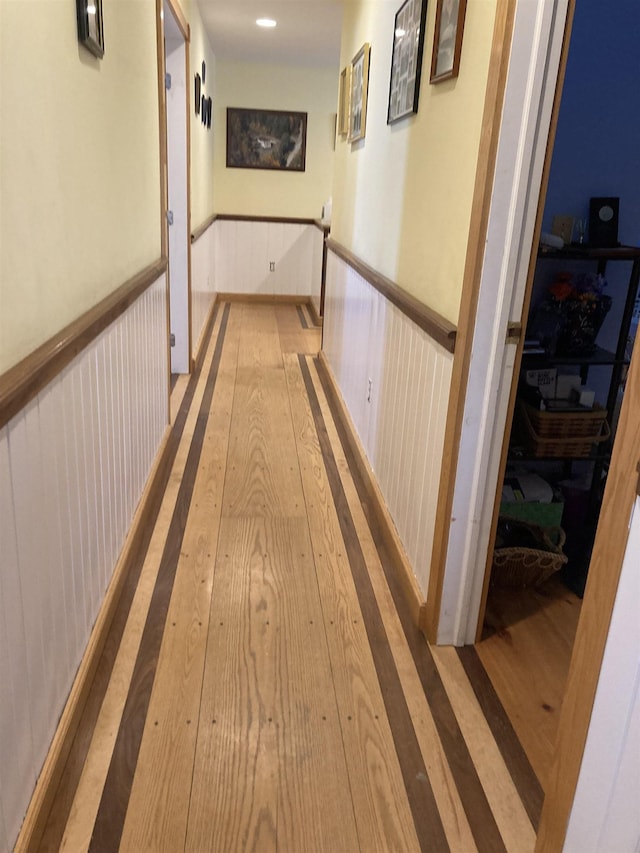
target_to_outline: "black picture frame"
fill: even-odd
[[[76,0],[78,38],[79,42],[95,56],[100,59],[104,57],[104,38],[102,4],[102,0]]]
[[[234,108],[228,107],[227,112],[227,139],[226,168],[264,169],[304,173],[306,166],[307,113],[278,110]]]
[[[201,98],[201,77],[197,72],[194,79],[194,90],[195,112],[196,116],[200,114]]]
[[[388,105],[387,124],[391,124],[417,112],[418,108],[426,26],[427,0],[405,0],[395,16],[394,24],[393,45]]]

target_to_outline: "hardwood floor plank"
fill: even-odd
[[[274,597],[264,576],[263,552],[266,546],[256,538],[248,522],[224,519],[221,524],[212,595],[207,648],[187,832],[186,850],[228,850],[267,851],[276,849],[277,799],[277,763],[273,760],[274,748],[273,692],[275,688],[275,621],[272,629],[268,603]]]
[[[531,823],[480,707],[454,647],[433,647],[432,655],[458,722],[507,850],[516,853],[525,853],[534,849],[536,833]]]
[[[275,309],[270,307],[243,305],[241,337],[239,347],[240,365],[238,369],[229,447],[228,480],[225,491],[223,512],[226,516],[241,517],[255,515],[262,516],[303,517],[305,513],[289,406],[288,395],[279,345]],[[267,330],[253,335],[253,322],[247,326],[246,314],[254,314],[259,307],[265,317],[259,327]],[[252,362],[252,367],[242,366],[248,359]]]
[[[289,355],[285,363],[293,416],[326,632],[340,717],[344,728],[344,744],[361,849],[367,851],[403,850],[408,851],[419,849],[402,777],[364,624],[324,466],[313,419],[297,359]]]
[[[296,305],[296,309],[300,323],[303,329],[309,329],[309,324],[306,317],[301,305]]]
[[[317,589],[309,580],[315,575],[305,519],[223,519],[214,585],[209,642],[187,843],[188,850],[253,850],[274,849],[287,850],[359,850],[358,845],[323,625],[318,618]],[[271,834],[276,833],[268,846],[258,846],[257,839]]]
[[[223,494],[231,414],[235,385],[239,324],[231,312],[221,356],[189,512],[174,584],[161,648],[120,847],[121,851],[172,851],[182,849],[185,843],[204,667],[214,567]]]
[[[448,850],[449,847],[411,719],[382,621],[360,545],[342,486],[306,360],[300,356],[300,366],[311,405],[330,485],[358,594],[367,632],[384,698],[387,713],[393,733],[418,839],[422,850]]]
[[[533,827],[537,830],[539,824],[544,794],[540,784],[502,704],[480,659],[475,646],[465,646],[457,649],[458,655],[484,714],[518,791]]]
[[[360,543],[369,571],[373,588],[390,642],[393,654],[429,777],[438,809],[451,850],[460,853],[468,853],[477,849],[453,775],[428,702],[391,593],[381,561],[381,556],[386,554],[383,543],[378,539],[377,545],[365,513],[365,509],[352,477],[352,471],[346,459],[319,376],[315,368],[315,360],[308,359],[308,364],[329,439]]]
[[[186,389],[182,408],[175,420],[171,434],[173,460],[163,494],[159,496],[157,515],[141,543],[125,585],[98,667],[96,675],[53,805],[39,848],[44,851],[85,849],[82,839],[90,838],[125,701],[128,684],[137,652],[168,528],[174,509],[208,370],[213,356],[212,333],[214,341],[219,327],[219,322],[209,334],[208,356],[203,365],[191,378]]]
[[[410,650],[441,741],[476,844],[482,851],[505,851],[504,843],[490,808],[475,767],[467,749],[454,713],[434,662],[428,645],[413,620],[400,580],[396,575],[386,552],[385,544],[372,513],[367,512],[368,521],[394,603],[403,627],[405,638]],[[334,412],[333,421],[344,456],[359,495],[361,505],[366,508],[367,494],[351,452],[344,425]],[[332,404],[328,379],[321,370],[317,372],[330,408]],[[310,397],[316,392],[309,389]]]
[[[310,321],[302,306],[288,306],[284,305],[278,307],[276,316],[279,334],[281,352],[284,354],[289,353],[306,353],[316,355],[320,349],[321,341],[321,329],[317,327]],[[301,312],[306,321],[306,327],[302,324],[299,316]]]
[[[216,372],[223,344],[229,309],[225,306],[215,351],[195,429],[168,534],[149,610],[150,617],[146,622],[121,722],[94,827],[90,847],[92,851],[117,849],[121,837],[151,692],[183,535],[200,454],[200,447],[205,430],[216,379]]]
[[[510,719],[543,789],[545,791],[555,747],[557,729],[574,639],[581,607],[581,601],[556,579],[552,578],[540,588],[520,590],[493,588],[488,599],[486,622],[490,634],[476,646],[477,652]]]

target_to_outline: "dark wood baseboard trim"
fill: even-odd
[[[457,327],[452,323],[424,304],[392,281],[376,271],[329,236],[326,240],[327,248],[361,275],[366,281],[406,315],[411,320],[451,354],[455,352],[457,332]]]
[[[42,345],[0,377],[0,429],[4,426],[47,386],[65,367],[105,329],[127,310],[167,269],[166,258],[161,258],[130,279],[88,311]]]
[[[348,444],[345,450],[350,452],[351,458],[362,481],[366,494],[363,505],[371,511],[380,531],[384,545],[388,553],[410,610],[412,622],[416,626],[420,626],[420,617],[423,606],[423,597],[409,561],[372,470],[356,432],[334,376],[325,354],[321,351],[318,357],[318,372],[332,410],[339,420],[338,427]]]
[[[196,242],[209,228],[218,218],[217,214],[213,214],[205,220],[202,224],[192,231],[190,239],[192,244]]]
[[[40,774],[15,847],[15,853],[39,850],[40,843],[82,716],[111,626],[132,564],[143,547],[146,551],[145,541],[148,537],[164,493],[175,455],[170,440],[171,428],[167,427],[153,468],[150,474],[145,491],[134,516],[128,536],[123,548],[92,632],[46,759]]]

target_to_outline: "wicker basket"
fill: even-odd
[[[590,456],[593,445],[607,440],[610,436],[606,410],[598,406],[591,411],[570,413],[541,411],[526,403],[521,402],[519,410],[527,446],[536,458],[555,457],[564,457],[584,458]]]
[[[532,529],[537,531],[538,536],[544,543],[546,550],[521,547],[498,548],[494,549],[491,577],[491,585],[505,587],[528,587],[540,585],[563,566],[568,559],[562,550],[566,537],[562,527],[545,528],[529,525]]]

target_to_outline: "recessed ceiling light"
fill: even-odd
[[[256,20],[256,24],[261,27],[270,28],[276,27],[277,23],[275,20],[268,18],[261,18]]]

